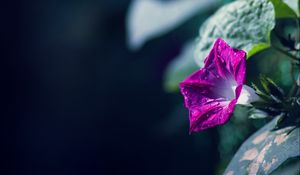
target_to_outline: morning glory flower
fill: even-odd
[[[258,96],[256,95],[254,90],[249,87],[244,85],[245,81],[246,67],[246,53],[245,51],[232,48],[223,40],[219,38],[215,42],[213,47],[209,54],[204,61],[204,67],[193,73],[182,82],[180,84],[181,93],[184,95],[185,105],[189,110],[190,132],[195,132],[226,123],[230,118],[237,103],[246,105],[253,101],[258,100]]]

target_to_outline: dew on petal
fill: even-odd
[[[191,108],[191,112],[193,116],[196,116],[200,114],[200,111],[197,109],[193,108],[192,110]]]

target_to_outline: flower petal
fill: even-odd
[[[214,44],[213,48],[205,60],[205,68],[218,72],[218,74],[227,79],[234,78],[238,84],[240,84],[244,83],[245,79],[246,67],[246,54],[247,53],[242,50],[235,49],[230,47],[225,41],[219,38],[218,38]]]
[[[234,108],[236,104],[236,100],[234,100],[230,102],[215,102],[202,106],[200,106],[202,107],[197,109],[197,107],[193,108],[189,111],[190,127],[190,133],[193,132],[198,132],[218,125],[225,124],[230,118],[233,112]]]
[[[180,85],[181,93],[184,95],[185,105],[189,110],[190,128],[190,132],[200,131],[214,126],[226,123],[230,119],[241,92],[245,80],[246,66],[246,54],[244,51],[231,48],[226,42],[219,38],[215,42],[212,50],[206,58],[204,67],[194,73],[185,79]]]

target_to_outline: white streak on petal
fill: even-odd
[[[237,104],[248,105],[253,102],[256,101],[260,100],[260,98],[255,92],[252,88],[246,85],[243,85],[243,87],[240,95],[238,99]]]

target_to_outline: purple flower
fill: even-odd
[[[232,48],[223,40],[219,38],[215,42],[213,47],[209,54],[204,61],[205,64],[203,68],[195,72],[180,83],[180,88],[185,100],[185,106],[189,109],[190,133],[199,131],[226,123],[229,120],[238,101],[246,101],[249,96],[249,91],[244,98],[239,99],[245,81],[246,65],[246,53],[242,50]]]

